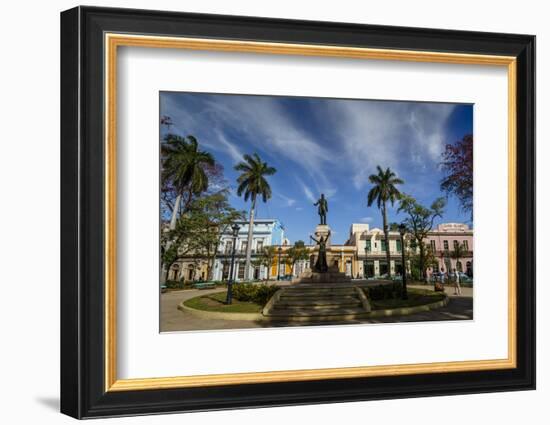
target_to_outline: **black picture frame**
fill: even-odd
[[[61,333],[61,413],[81,418],[306,404],[535,389],[535,37],[530,35],[504,34],[260,18],[90,7],[77,7],[61,13]],[[512,369],[288,382],[109,392],[105,392],[104,293],[105,248],[104,231],[104,124],[104,32],[130,33],[289,43],[514,56],[517,60],[517,367]]]

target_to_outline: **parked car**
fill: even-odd
[[[430,281],[433,282],[441,282],[441,274],[442,276],[443,274],[445,283],[453,283],[455,277],[453,272],[449,273],[433,272]],[[460,283],[471,284],[473,284],[473,279],[466,274],[462,272],[459,272],[460,279]]]
[[[462,272],[459,272],[460,283],[464,283],[473,284],[473,278]]]

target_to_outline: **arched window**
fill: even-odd
[[[176,280],[178,279],[179,269],[179,264],[173,264],[170,269],[169,280]]]

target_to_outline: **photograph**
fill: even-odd
[[[159,95],[159,263],[159,284],[161,332],[196,331],[301,326],[473,320],[474,275],[473,170],[474,144],[474,104],[385,99],[381,100],[161,91]]]

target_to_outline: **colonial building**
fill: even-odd
[[[254,280],[267,279],[267,273],[271,273],[268,267],[251,265],[250,276],[245,277],[245,267],[246,253],[248,238],[248,221],[241,221],[236,223],[240,226],[239,234],[235,242],[230,228],[222,234],[217,256],[214,263],[213,280],[226,280],[229,278],[231,258],[234,243],[236,243],[235,250],[234,280]],[[252,245],[252,263],[263,252],[264,248],[271,245],[282,246],[286,246],[290,243],[284,236],[284,228],[278,220],[274,219],[256,219],[254,223]]]
[[[236,251],[233,277],[235,281],[272,279],[283,278],[287,279],[299,277],[302,273],[313,268],[317,257],[317,247],[315,243],[304,246],[309,252],[309,259],[297,262],[293,267],[286,262],[286,252],[292,246],[285,236],[283,227],[277,219],[255,219],[252,243],[252,264],[249,277],[245,276],[246,247],[248,236],[248,221],[236,222],[240,227],[238,238],[234,239],[230,228],[222,234],[216,257],[213,266],[213,280],[228,280],[234,242]],[[355,223],[350,226],[349,239],[343,244],[327,244],[327,261],[329,266],[353,278],[375,278],[403,273],[401,235],[396,231],[389,231],[389,242],[380,228],[370,228],[367,223]],[[456,269],[473,276],[473,231],[466,224],[454,223],[445,223],[430,231],[424,242],[435,256],[439,270],[446,272]],[[188,256],[180,259],[170,268],[168,280],[207,280],[207,261]],[[253,264],[267,246],[274,246],[276,251],[270,268]],[[390,251],[390,264],[387,264],[386,249]],[[433,267],[428,267],[427,272],[434,272]],[[407,271],[410,272],[410,264],[406,262]],[[456,251],[461,252],[457,259]],[[463,249],[456,250],[457,245]]]
[[[382,229],[376,228],[370,229],[368,224],[352,224],[350,230],[350,236],[347,244],[355,247],[355,260],[353,266],[353,277],[379,277],[388,273],[388,268],[386,256],[386,249],[390,250],[390,261],[389,270],[392,275],[402,273],[402,250],[400,233],[396,231],[389,231],[389,243],[386,242]],[[473,231],[466,224],[458,223],[444,223],[429,232],[424,242],[434,255],[437,261],[439,271],[449,272],[456,269],[473,277]],[[461,246],[460,258],[456,258],[457,246]],[[430,266],[428,272],[434,271]]]
[[[353,276],[363,278],[380,277],[389,273],[393,275],[402,273],[402,253],[401,238],[399,232],[393,231],[389,231],[389,244],[385,239],[384,233],[382,229],[376,228],[370,229],[368,223],[351,224],[349,238],[346,244],[354,247],[355,255],[353,266]],[[390,263],[388,266],[386,252],[388,248],[390,252]]]
[[[439,225],[429,233],[426,242],[429,245],[437,260],[439,271],[450,272],[455,269],[466,274],[471,277],[473,276],[473,230],[468,227],[468,225],[460,223],[445,223]],[[457,259],[456,252],[459,251],[461,255]],[[458,251],[457,247],[462,247]]]

